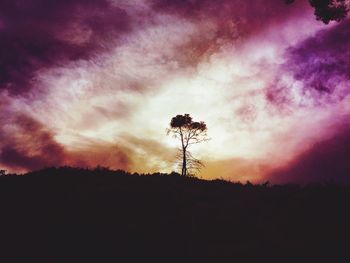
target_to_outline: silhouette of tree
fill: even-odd
[[[348,0],[309,0],[310,4],[315,10],[315,15],[317,20],[320,20],[326,24],[327,24],[331,21],[335,21],[339,22],[345,19],[348,13],[350,8]],[[294,0],[285,0],[286,5],[287,4],[291,4],[296,1]]]
[[[347,1],[345,0],[309,0],[310,4],[315,8],[315,13],[317,20],[320,20],[326,24],[333,20],[338,22],[346,18],[347,15],[349,10],[349,5]]]
[[[175,117],[173,117],[170,123],[170,128],[167,129],[167,135],[172,134],[174,138],[180,139],[181,143],[181,148],[179,149],[179,153],[177,157],[180,161],[181,167],[181,176],[187,176],[200,169],[203,165],[201,161],[193,157],[193,155],[188,151],[188,147],[191,145],[200,143],[208,140],[207,135],[207,126],[203,121],[199,122],[195,122],[189,114],[185,114],[183,115],[178,115]]]

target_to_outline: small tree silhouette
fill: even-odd
[[[314,13],[316,17],[317,20],[321,20],[323,23],[328,24],[332,21],[336,21],[339,22],[345,19],[350,9],[350,2],[346,0],[309,0],[310,5],[315,9]],[[295,2],[295,0],[284,0],[286,4],[291,4]]]
[[[181,169],[181,175],[186,176],[190,175],[194,171],[198,171],[203,165],[201,161],[193,157],[193,156],[188,150],[188,146],[195,144],[208,140],[207,135],[207,126],[203,121],[199,122],[194,122],[189,114],[185,114],[183,115],[178,115],[175,117],[173,117],[170,123],[170,128],[167,129],[167,135],[172,134],[174,138],[180,139],[181,143],[181,148],[179,149],[179,153],[177,157],[180,161]]]

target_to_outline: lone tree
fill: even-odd
[[[178,159],[180,160],[181,170],[181,175],[186,176],[190,175],[189,171],[195,170],[199,170],[203,165],[200,160],[196,159],[192,155],[188,150],[188,147],[191,145],[200,143],[208,140],[207,135],[207,126],[203,121],[199,122],[195,122],[189,114],[182,115],[178,115],[175,117],[173,117],[170,123],[170,128],[167,129],[167,135],[172,134],[174,138],[180,139],[181,143],[181,147],[179,151]]]

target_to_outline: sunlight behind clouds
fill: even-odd
[[[257,22],[254,17],[251,22],[234,18],[231,14],[224,18],[203,14],[191,17],[180,12],[156,11],[149,1],[120,1],[110,0],[117,13],[127,21],[125,28],[112,36],[96,35],[95,24],[88,24],[86,28],[82,26],[86,14],[70,24],[71,28],[59,32],[54,36],[81,50],[94,39],[101,41],[102,50],[92,52],[88,57],[72,60],[66,59],[50,67],[37,69],[31,82],[36,86],[23,96],[8,97],[10,111],[24,113],[44,126],[60,146],[69,153],[62,163],[83,163],[87,165],[96,165],[90,153],[98,152],[100,159],[113,168],[121,167],[139,171],[169,171],[174,169],[173,158],[179,142],[165,133],[171,118],[179,114],[189,113],[195,121],[203,121],[207,124],[210,141],[193,147],[193,154],[209,163],[209,170],[219,170],[223,177],[235,178],[238,172],[254,174],[254,178],[263,176],[267,167],[285,164],[329,132],[329,128],[322,128],[316,135],[311,130],[327,123],[336,110],[333,105],[319,107],[314,101],[312,91],[306,91],[303,83],[287,70],[285,55],[292,46],[316,34],[322,26],[312,18],[311,10],[291,15],[292,21],[276,15],[276,19]],[[120,155],[119,159],[111,157],[110,149]],[[264,11],[274,13],[274,6]],[[263,0],[256,7],[260,13],[259,6],[265,5]],[[248,11],[242,3],[242,12]],[[123,160],[116,164],[112,162],[116,160]],[[288,8],[281,4],[279,8]],[[232,160],[232,168],[228,167]],[[223,164],[225,169],[219,168]]]

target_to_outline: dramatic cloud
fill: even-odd
[[[305,96],[309,95],[319,102],[320,100],[332,102],[337,102],[343,99],[347,96],[350,90],[349,86],[350,74],[350,62],[346,59],[350,54],[350,21],[345,22],[328,30],[322,30],[312,37],[307,39],[295,47],[289,48],[287,52],[287,61],[283,67],[283,71],[291,73],[294,79],[301,82]]]
[[[5,89],[14,94],[23,92],[31,88],[35,82],[35,74],[37,70],[81,59],[86,59],[95,55],[95,52],[107,51],[112,47],[119,35],[126,31],[130,30],[129,17],[123,9],[112,6],[106,1],[84,1],[80,0],[66,1],[47,1],[43,0],[25,1],[10,1],[6,0],[0,2],[0,19],[1,23],[0,34],[0,48],[1,52],[0,69],[0,89]]]
[[[348,36],[349,21],[327,25],[314,19],[312,7],[308,1],[297,1],[289,6],[282,0],[263,1],[153,0],[46,1],[34,0],[30,1],[1,1],[0,6],[0,118],[0,165],[12,171],[25,171],[51,166],[67,165],[89,167],[99,165],[139,172],[174,171],[177,142],[164,134],[170,119],[178,114],[189,113],[196,119],[206,121],[211,141],[193,148],[195,156],[204,160],[207,166],[200,175],[206,178],[223,177],[235,181],[261,181],[271,179],[278,182],[286,178],[293,180],[294,167],[300,160],[313,159],[315,144],[335,138],[347,127],[349,93]],[[276,173],[282,169],[286,172],[285,176]],[[333,13],[331,20],[337,20]]]
[[[0,152],[0,162],[8,167],[12,168],[32,170],[38,169],[47,166],[53,166],[62,164],[65,156],[63,147],[56,143],[51,132],[47,130],[44,126],[28,116],[20,114],[15,114],[6,120],[2,119],[2,126],[0,132],[2,142]]]
[[[280,69],[284,76],[279,76],[273,86],[268,89],[267,96],[278,108],[287,108],[291,109],[302,108],[306,111],[315,110],[317,115],[326,114],[315,128],[316,134],[324,133],[317,138],[309,140],[304,152],[289,163],[283,168],[272,173],[273,180],[281,182],[295,181],[304,182],[314,182],[331,180],[341,182],[350,182],[348,174],[348,161],[347,153],[349,149],[349,124],[350,62],[346,59],[350,54],[349,20],[340,24],[318,32],[313,36],[287,49],[285,56],[286,60]],[[315,115],[310,121],[320,117]],[[301,124],[299,130],[304,128]]]
[[[302,154],[285,167],[276,170],[270,173],[269,176],[273,182],[280,183],[288,183],[292,182],[303,183],[328,182],[343,183],[350,184],[350,164],[349,160],[350,148],[350,142],[349,129],[345,129],[333,137],[316,143],[313,147]]]

